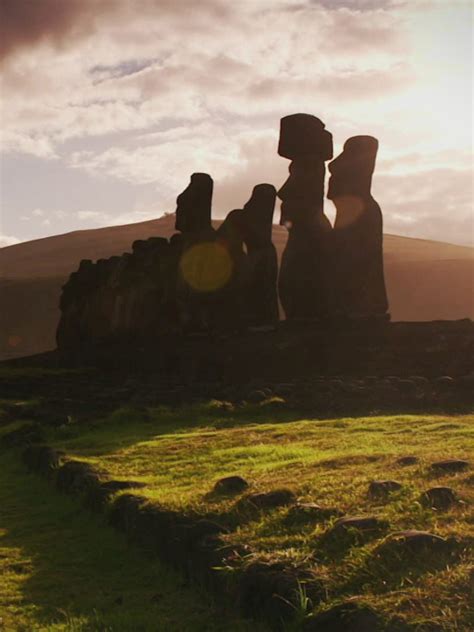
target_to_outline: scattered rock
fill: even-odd
[[[369,486],[368,493],[371,498],[376,499],[383,499],[387,498],[390,494],[398,491],[402,489],[402,484],[396,481],[392,480],[381,480],[377,481],[372,481]]]
[[[436,462],[431,465],[432,470],[438,473],[455,473],[464,471],[468,469],[470,465],[468,461],[459,459],[447,459],[440,461]]]
[[[80,493],[85,491],[91,487],[100,485],[100,472],[88,463],[79,461],[72,461],[67,462],[58,469],[56,479],[56,484],[59,490],[68,493]]]
[[[109,524],[122,532],[129,533],[136,524],[137,516],[141,507],[147,500],[143,497],[131,494],[124,494],[117,497],[112,504],[108,517]]]
[[[93,511],[101,511],[113,494],[119,491],[136,488],[142,488],[146,485],[140,482],[129,480],[124,481],[114,480],[110,480],[108,481],[100,482],[96,485],[93,485],[86,490],[86,494],[84,499],[84,503],[86,507]]]
[[[261,493],[252,494],[243,499],[248,504],[259,509],[269,509],[289,505],[296,502],[296,496],[290,489],[280,489]]]
[[[317,615],[308,618],[302,628],[303,632],[378,632],[386,629],[381,616],[368,606],[354,602],[347,602],[335,606]]]
[[[334,507],[323,507],[314,503],[298,503],[290,508],[285,519],[288,524],[315,523],[326,521],[334,517],[339,517],[343,516],[344,512]]]
[[[374,550],[374,557],[392,557],[397,560],[406,560],[413,559],[417,556],[429,557],[434,556],[435,560],[440,555],[445,555],[451,553],[454,548],[454,540],[445,538],[428,532],[413,530],[408,530],[397,532],[390,535]]]
[[[409,456],[404,456],[399,458],[396,460],[396,464],[404,467],[414,465],[419,463],[419,458],[415,456],[411,455],[407,455]]]
[[[420,497],[420,502],[423,506],[433,508],[439,510],[446,510],[458,502],[458,498],[452,488],[439,486],[431,488],[422,493]]]
[[[46,476],[50,475],[53,471],[59,467],[60,461],[60,454],[49,446],[37,445],[31,445],[25,449],[22,455],[22,460],[30,471],[34,471]]]
[[[320,543],[324,545],[329,545],[330,549],[334,548],[339,552],[344,552],[346,548],[356,544],[362,544],[369,541],[385,532],[388,527],[387,522],[374,516],[350,516],[338,519],[321,537]]]
[[[282,621],[293,618],[298,605],[301,585],[305,586],[306,595],[316,604],[323,594],[323,587],[320,581],[308,570],[279,562],[275,563],[268,563],[257,561],[246,567],[239,578],[238,593],[238,602],[244,616],[251,617],[259,616],[267,620],[270,624],[272,629],[280,629]]]
[[[217,481],[214,487],[213,491],[218,494],[222,494],[227,495],[237,494],[245,490],[249,486],[246,480],[239,476],[230,476],[221,479]]]

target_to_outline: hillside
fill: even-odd
[[[129,250],[133,241],[159,235],[169,237],[174,231],[174,216],[170,215],[154,220],[126,225],[79,231],[31,241],[0,249],[0,286],[2,309],[0,313],[0,359],[25,355],[55,348],[54,338],[59,312],[57,306],[62,284],[83,258],[95,259],[111,256]],[[474,249],[440,242],[385,235],[385,270],[392,320],[422,320],[474,318],[473,291],[473,275]],[[286,242],[286,229],[274,225],[274,242],[280,255]]]

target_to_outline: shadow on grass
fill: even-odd
[[[50,489],[47,482],[25,473],[13,456],[1,455],[0,460],[0,504],[2,517],[0,535],[0,566],[1,571],[0,609],[5,629],[25,630],[44,629],[50,630],[153,631],[159,629],[174,631],[223,631],[229,629],[229,620],[236,631],[248,631],[250,627],[240,621],[234,621],[230,615],[216,604],[211,605],[207,596],[182,584],[182,578],[164,568],[156,561],[150,561],[141,551],[129,549],[121,536],[85,512],[69,498],[60,495]]]

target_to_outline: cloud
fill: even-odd
[[[53,0],[30,1],[26,0],[0,0],[0,60],[4,60],[21,50],[45,42],[55,45],[60,45],[88,32],[94,31],[97,14],[106,7],[111,8],[112,3],[101,3],[96,0],[68,0],[64,2]]]

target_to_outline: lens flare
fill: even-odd
[[[180,262],[180,269],[182,277],[189,286],[194,290],[201,292],[211,292],[216,291],[222,288],[227,284],[231,277],[233,268],[233,264],[230,256],[225,247],[218,243],[212,242],[203,242],[195,245],[188,249],[183,255]]]

